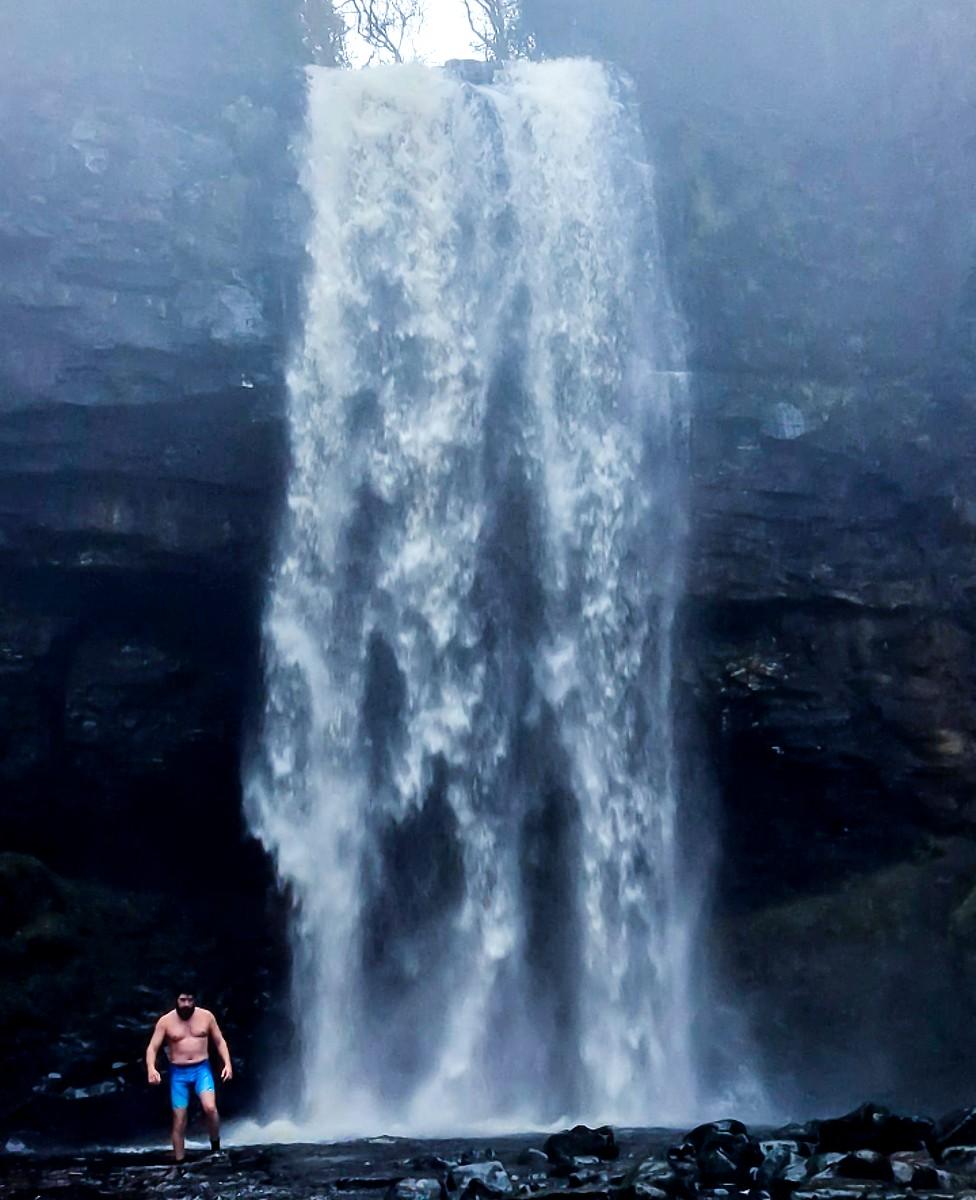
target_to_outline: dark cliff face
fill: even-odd
[[[754,1019],[756,1048],[774,1101],[808,1111],[868,1094],[938,1106],[969,1086],[959,1062],[973,1052],[968,897],[975,878],[976,690],[976,491],[976,235],[970,214],[976,171],[970,128],[976,93],[976,35],[968,6],[960,2],[798,5],[670,2],[589,4],[526,0],[523,13],[546,50],[607,56],[633,76],[654,160],[672,287],[686,319],[695,409],[692,436],[692,546],[681,663],[686,698],[699,717],[698,754],[709,761],[721,827],[722,861],[715,895],[718,973]]]
[[[301,209],[289,147],[303,107],[298,28],[288,6],[190,1],[149,7],[89,0],[25,6],[7,23],[0,58],[0,743],[0,955],[4,964],[0,1024],[21,1030],[0,1093],[0,1119],[15,1109],[42,1128],[70,1130],[77,1101],[94,1085],[113,1120],[136,1122],[124,1084],[138,1079],[148,1019],[168,1004],[180,973],[195,973],[210,1003],[222,1010],[237,1057],[249,1063],[266,997],[281,991],[284,978],[282,917],[265,857],[247,837],[240,805],[240,755],[258,668],[263,580],[287,454],[282,422],[283,370],[302,269]]]

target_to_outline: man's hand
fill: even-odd
[[[220,1077],[223,1082],[230,1081],[233,1077],[233,1070],[229,1062],[223,1066]]]
[[[166,1020],[165,1016],[160,1018],[157,1022],[146,1052],[147,1077],[149,1085],[158,1085],[161,1081],[161,1077],[156,1067],[157,1057],[165,1037],[165,1024]]]

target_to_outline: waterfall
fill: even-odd
[[[509,66],[480,86],[422,66],[310,71],[303,183],[311,208],[306,321],[290,376],[291,476],[265,619],[266,699],[258,750],[247,777],[248,812],[293,897],[301,1090],[306,1127],[322,1134],[583,1118],[645,1123],[683,1120],[695,1107],[688,989],[695,904],[678,855],[671,635],[681,584],[685,399],[679,347],[658,245],[651,174],[625,86],[599,63],[569,60]]]

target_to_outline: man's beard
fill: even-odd
[[[183,1006],[177,1005],[177,1014],[182,1020],[187,1021],[190,1019],[195,1011],[195,1005]]]

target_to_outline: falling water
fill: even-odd
[[[312,207],[306,323],[290,380],[291,478],[266,617],[266,705],[260,748],[248,782],[250,814],[295,899],[296,1001],[302,1037],[300,1071],[307,1126],[317,1131],[455,1128],[491,1118],[522,1124],[570,1117],[641,1122],[680,1120],[695,1107],[688,992],[692,912],[678,857],[671,651],[681,563],[684,390],[655,223],[651,178],[625,89],[606,69],[588,60],[512,65],[481,86],[417,66],[310,73],[303,184]]]

